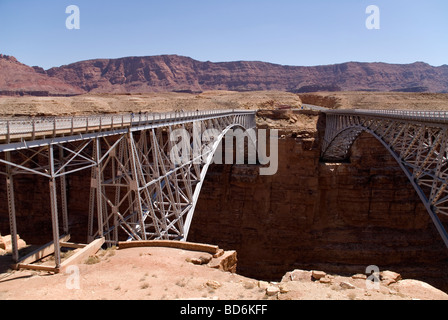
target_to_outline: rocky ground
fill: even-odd
[[[155,93],[126,95],[114,94],[89,94],[70,97],[12,97],[0,96],[0,115],[5,116],[58,116],[96,114],[100,113],[157,112],[169,112],[177,110],[187,111],[225,109],[247,109],[272,108],[283,105],[297,107],[301,106],[301,100],[297,95],[290,93],[273,91],[263,92],[241,92],[219,91],[211,91],[199,94],[177,93]]]
[[[299,94],[303,103],[312,104],[329,108],[346,109],[377,109],[410,110],[448,110],[448,94],[434,93],[410,93],[388,92],[320,92],[316,93]]]
[[[267,282],[249,278],[217,268],[211,255],[201,252],[169,248],[153,247],[151,248],[138,248],[101,250],[81,264],[60,274],[53,274],[37,271],[18,271],[8,270],[0,274],[0,300],[186,300],[345,300],[448,300],[447,294],[425,283],[409,279],[402,279],[399,274],[392,272],[381,272],[378,288],[368,288],[366,280],[367,275],[354,275],[348,278],[319,271],[295,270],[287,273],[280,282]]]
[[[277,109],[289,106],[296,108],[300,107],[302,103],[312,104],[331,108],[388,109],[437,110],[448,110],[448,94],[414,93],[347,92],[322,92],[299,95],[280,91],[262,91],[244,92],[222,91],[209,91],[198,94],[165,92],[165,93],[125,94],[87,94],[69,97],[35,97],[31,96],[19,97],[0,96],[0,116],[63,116],[108,113],[168,112],[176,110],[193,111],[197,110],[226,109]]]

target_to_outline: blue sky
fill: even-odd
[[[90,0],[0,0],[0,53],[12,55],[27,65],[38,65],[45,69],[87,59],[172,54],[188,56],[201,61],[220,61],[254,60],[289,65],[307,66],[340,63],[350,61],[400,63],[423,61],[435,66],[448,64],[448,0],[409,1],[401,0],[326,0],[303,1],[299,0],[189,0],[166,0],[160,1],[144,0],[110,1]],[[67,30],[65,23],[68,16],[65,11],[68,5],[77,5],[80,10],[80,30]],[[380,30],[368,30],[364,24],[368,16],[365,9],[370,5],[376,5],[380,10]]]

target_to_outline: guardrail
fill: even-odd
[[[324,113],[330,114],[353,115],[360,115],[380,117],[387,117],[397,119],[429,122],[438,123],[448,123],[448,111],[425,111],[403,110],[365,110],[357,109],[349,110],[351,109],[335,110],[325,110]]]
[[[240,113],[241,114],[251,112],[242,110],[208,110],[206,111],[193,111],[179,112],[157,113],[135,113],[86,116],[58,117],[38,117],[16,118],[6,118],[0,119],[0,140],[5,140],[8,142],[15,138],[21,137],[33,140],[38,136],[54,137],[61,134],[68,135],[78,134],[83,132],[113,130],[136,127],[144,125],[157,124],[172,122],[183,122],[210,117],[217,117]]]

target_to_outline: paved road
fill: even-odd
[[[199,111],[159,113],[149,114],[113,114],[82,116],[64,117],[44,117],[22,118],[0,119],[0,142],[12,138],[35,138],[38,136],[55,136],[61,134],[76,134],[84,132],[113,130],[121,128],[136,127],[143,125],[177,122],[189,122],[194,120],[233,114],[237,115],[249,112],[245,110],[211,110],[209,111]]]

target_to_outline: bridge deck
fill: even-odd
[[[186,123],[196,121],[202,121],[225,116],[233,115],[254,114],[256,111],[244,110],[213,110],[209,111],[156,113],[147,114],[149,113],[133,115],[129,114],[89,116],[26,118],[20,118],[0,119],[0,152],[31,148],[49,144],[55,144],[73,141],[90,139],[95,137],[99,137],[120,134],[130,131],[138,131],[161,127]]]
[[[388,118],[396,120],[412,121],[437,123],[444,124],[448,124],[448,111],[425,111],[403,110],[372,110],[350,109],[327,109],[322,111],[329,115],[345,115],[343,116],[355,115],[369,117],[373,117]]]

